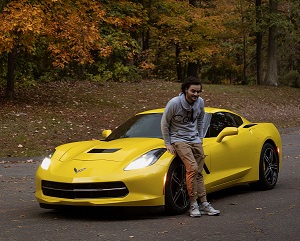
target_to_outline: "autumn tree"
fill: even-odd
[[[99,27],[97,23],[101,20],[105,13],[98,2],[84,1],[53,1],[49,0],[44,2],[36,1],[13,1],[6,5],[0,17],[1,24],[0,29],[0,53],[4,52],[8,54],[7,97],[13,98],[14,94],[14,66],[17,52],[25,51],[32,55],[36,50],[36,46],[41,42],[47,45],[48,51],[53,61],[54,67],[63,67],[72,60],[80,62],[82,64],[87,62],[91,63],[93,60],[90,49],[98,50],[100,55],[110,55],[110,47],[105,44],[99,33]]]
[[[32,51],[38,34],[40,33],[43,25],[43,20],[41,16],[43,15],[41,8],[25,3],[23,6],[23,3],[18,1],[8,3],[4,8],[0,16],[0,53],[6,52],[8,56],[7,87],[6,92],[7,97],[11,99],[14,97],[14,72],[16,59],[17,50],[23,50]]]
[[[261,84],[263,80],[263,65],[262,61],[263,41],[263,36],[261,23],[262,21],[262,0],[256,0],[256,10],[255,8],[256,14],[256,58],[256,82],[257,84]]]
[[[222,27],[219,25],[218,16],[210,15],[206,15],[205,9],[190,5],[188,1],[179,1],[169,0],[167,1],[161,1],[157,6],[158,18],[154,28],[152,28],[152,32],[154,40],[152,48],[156,51],[152,53],[155,55],[155,63],[160,72],[159,74],[169,74],[165,71],[177,71],[177,79],[181,80],[186,76],[191,74],[195,75],[195,69],[192,74],[191,65],[196,65],[196,71],[199,71],[201,63],[206,61],[213,53],[218,51],[218,46],[216,40],[216,36]]]
[[[136,81],[143,77],[149,77],[182,80],[188,75],[198,75],[207,83],[234,83],[243,84],[254,83],[277,84],[278,68],[276,58],[281,61],[280,72],[299,71],[299,59],[297,53],[299,49],[299,0],[226,0],[130,0],[93,1],[81,0],[22,0],[9,1],[3,0],[0,6],[0,54],[1,68],[6,68],[5,73],[7,81],[6,96],[13,98],[15,81],[28,81],[28,76],[35,80],[59,78],[87,78],[96,81]]]
[[[4,23],[0,27],[0,33],[2,37],[0,39],[0,53],[6,53],[14,58],[9,58],[9,63],[15,63],[16,53],[28,52],[31,56],[34,54],[41,54],[40,49],[46,49],[42,54],[45,58],[50,59],[55,69],[64,69],[74,62],[76,66],[84,66],[94,76],[106,76],[106,79],[121,80],[127,73],[128,77],[133,74],[129,65],[139,68],[145,67],[139,56],[140,48],[139,44],[140,30],[146,19],[146,15],[142,8],[141,4],[128,1],[112,1],[108,2],[104,1],[70,0],[58,0],[54,1],[50,0],[41,1],[35,0],[28,0],[24,1],[13,1],[6,6],[0,16],[0,20]],[[7,95],[13,97],[13,82],[12,78],[8,78],[7,86],[8,88]],[[13,71],[8,71],[8,76],[14,77]],[[112,68],[117,70],[108,72]],[[92,64],[95,68],[91,68]]]
[[[206,15],[210,16],[214,16],[215,27],[212,28],[214,39],[214,44],[218,47],[216,52],[214,51],[207,57],[205,62],[202,62],[202,67],[201,74],[208,83],[242,83],[247,81],[246,71],[248,67],[249,63],[247,55],[248,47],[250,40],[249,36],[251,31],[249,21],[250,17],[249,12],[251,11],[252,5],[246,1],[237,1],[231,0],[227,1],[219,0],[214,1],[206,1],[206,6],[201,7],[205,9]]]
[[[270,18],[269,24],[268,45],[267,62],[267,66],[266,75],[264,80],[264,84],[277,86],[278,84],[278,80],[277,53],[277,28],[276,24],[277,18],[277,7],[278,5],[277,0],[269,0]]]
[[[281,65],[278,65],[278,80],[280,84],[286,85],[299,88],[300,86],[300,30],[299,26],[300,18],[300,0],[296,0],[286,1],[288,0],[279,2],[278,12],[285,17],[285,22],[279,30],[277,38],[278,46],[278,61]]]
[[[112,49],[110,56],[103,58],[97,58],[98,74],[98,78],[102,78],[104,80],[111,80],[124,82],[125,81],[138,81],[141,77],[140,70],[149,68],[145,60],[142,55],[146,42],[144,38],[145,31],[147,28],[147,15],[143,5],[139,3],[139,1],[134,2],[130,1],[121,1],[113,0],[115,1],[110,1],[103,5],[106,12],[104,19],[100,23],[100,33]]]

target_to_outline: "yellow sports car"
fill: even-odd
[[[164,206],[166,211],[173,214],[179,214],[187,211],[189,203],[185,182],[185,168],[180,158],[167,152],[162,137],[160,126],[163,109],[158,109],[137,114],[113,131],[105,130],[102,134],[104,139],[78,142],[58,146],[52,156],[44,158],[36,173],[36,198],[42,208],[58,208],[65,205],[76,206]],[[243,183],[248,183],[261,189],[272,189],[276,184],[282,160],[282,146],[280,134],[272,123],[251,123],[242,117],[228,110],[215,108],[206,108],[203,146],[206,156],[203,174],[208,193]]]

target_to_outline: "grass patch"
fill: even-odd
[[[180,83],[154,80],[137,83],[109,83],[102,85],[87,81],[65,82],[55,82],[45,83],[26,89],[16,89],[17,99],[13,102],[8,102],[3,98],[4,90],[0,90],[0,102],[1,106],[0,113],[1,122],[0,129],[0,157],[37,156],[45,155],[53,150],[58,145],[68,142],[101,138],[102,129],[113,129],[134,114],[145,110],[165,107],[168,100],[178,94],[180,89]],[[272,122],[279,128],[300,127],[300,89],[281,87],[253,86],[211,85],[204,85],[204,91],[201,96],[205,101],[206,106],[226,108],[236,112],[250,121],[257,122]]]

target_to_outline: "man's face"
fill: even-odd
[[[186,90],[185,97],[186,95],[186,100],[189,104],[193,104],[196,100],[197,101],[200,95],[201,89],[201,85],[192,85]]]

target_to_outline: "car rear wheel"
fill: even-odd
[[[259,169],[259,181],[253,184],[253,186],[262,190],[266,190],[273,189],[275,186],[277,182],[278,178],[279,165],[278,156],[276,151],[274,147],[269,143],[265,143],[262,149],[260,158]]]
[[[181,160],[176,159],[178,160],[173,161],[173,162],[170,167],[168,172],[167,177],[165,188],[165,209],[168,214],[180,214],[184,213],[188,210],[189,206],[189,197],[187,192],[185,175],[186,173],[185,167]]]

